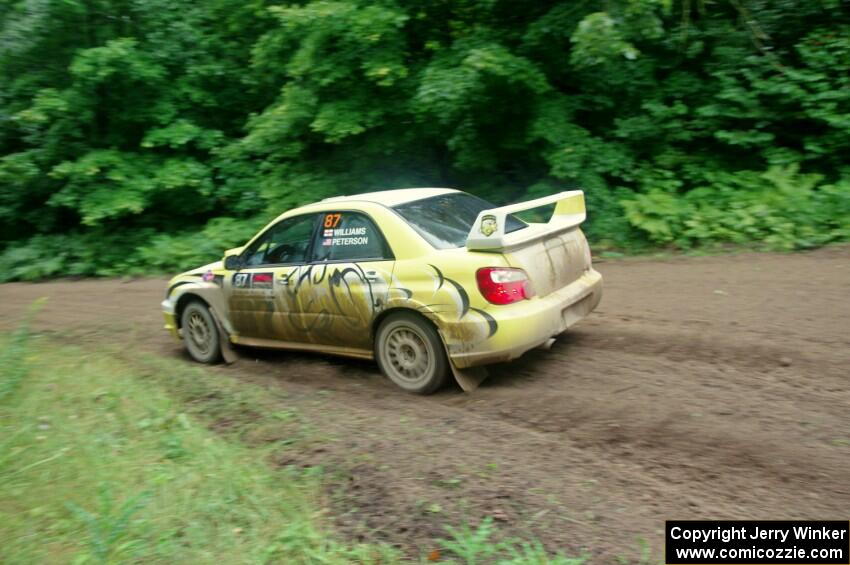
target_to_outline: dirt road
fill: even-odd
[[[374,365],[309,355],[258,352],[232,366],[209,369],[219,374],[286,390],[286,400],[327,439],[309,452],[294,449],[281,452],[279,464],[322,465],[332,470],[328,491],[338,527],[348,537],[396,542],[412,554],[434,548],[433,538],[445,536],[442,524],[475,523],[490,514],[504,534],[537,537],[548,547],[592,554],[594,563],[609,563],[619,556],[637,559],[642,539],[659,556],[665,518],[741,519],[848,519],[850,498],[850,246],[792,255],[752,254],[718,257],[599,262],[607,286],[600,309],[561,338],[549,352],[536,351],[517,362],[496,367],[479,391],[467,395],[452,387],[426,399],[403,394],[382,379]],[[187,364],[179,345],[162,332],[158,306],[164,291],[164,280],[103,281],[0,285],[0,328],[14,325],[29,302],[41,296],[51,296],[35,326],[83,340],[120,340]]]

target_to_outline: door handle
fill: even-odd
[[[373,270],[368,270],[366,271],[365,272],[365,277],[367,281],[372,282],[378,282],[379,278],[377,271]]]

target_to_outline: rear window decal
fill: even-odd
[[[324,240],[323,245],[341,246],[358,245],[368,245],[369,241],[369,237],[344,237],[340,238],[334,238],[330,240]],[[332,243],[327,243],[329,241]]]
[[[341,213],[331,213],[325,215],[324,224],[323,223],[324,228],[335,228],[339,223],[341,219]]]
[[[322,232],[324,238],[322,242],[322,246],[338,246],[361,245],[368,245],[369,239],[366,226],[357,227],[332,229],[326,229]]]
[[[348,236],[363,236],[367,235],[367,228],[364,226],[358,227],[337,229],[333,230],[333,235],[337,237]]]

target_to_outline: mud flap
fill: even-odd
[[[209,310],[216,325],[219,336],[220,349],[225,363],[232,364],[239,360],[239,356],[232,347],[229,336],[223,327],[214,309],[210,308]]]
[[[489,375],[485,367],[475,367],[464,369],[458,369],[449,360],[449,364],[456,381],[463,391],[468,393],[477,389],[480,383]]]
[[[448,348],[445,344],[445,338],[441,332],[438,332],[440,336],[440,340],[443,344],[447,362],[457,383],[464,392],[468,393],[476,390],[481,383],[489,375],[485,367],[475,367],[464,369],[457,368],[451,360],[449,353]]]

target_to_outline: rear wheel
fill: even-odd
[[[221,357],[219,334],[211,313],[205,304],[194,300],[184,308],[181,317],[181,324],[184,342],[189,353],[193,359],[199,362],[209,364],[219,361]]]
[[[375,357],[383,373],[398,386],[408,392],[420,394],[429,394],[440,388],[445,382],[449,367],[444,348],[437,332],[427,321],[413,314],[398,313],[391,315],[382,322],[376,334],[375,345]]]

